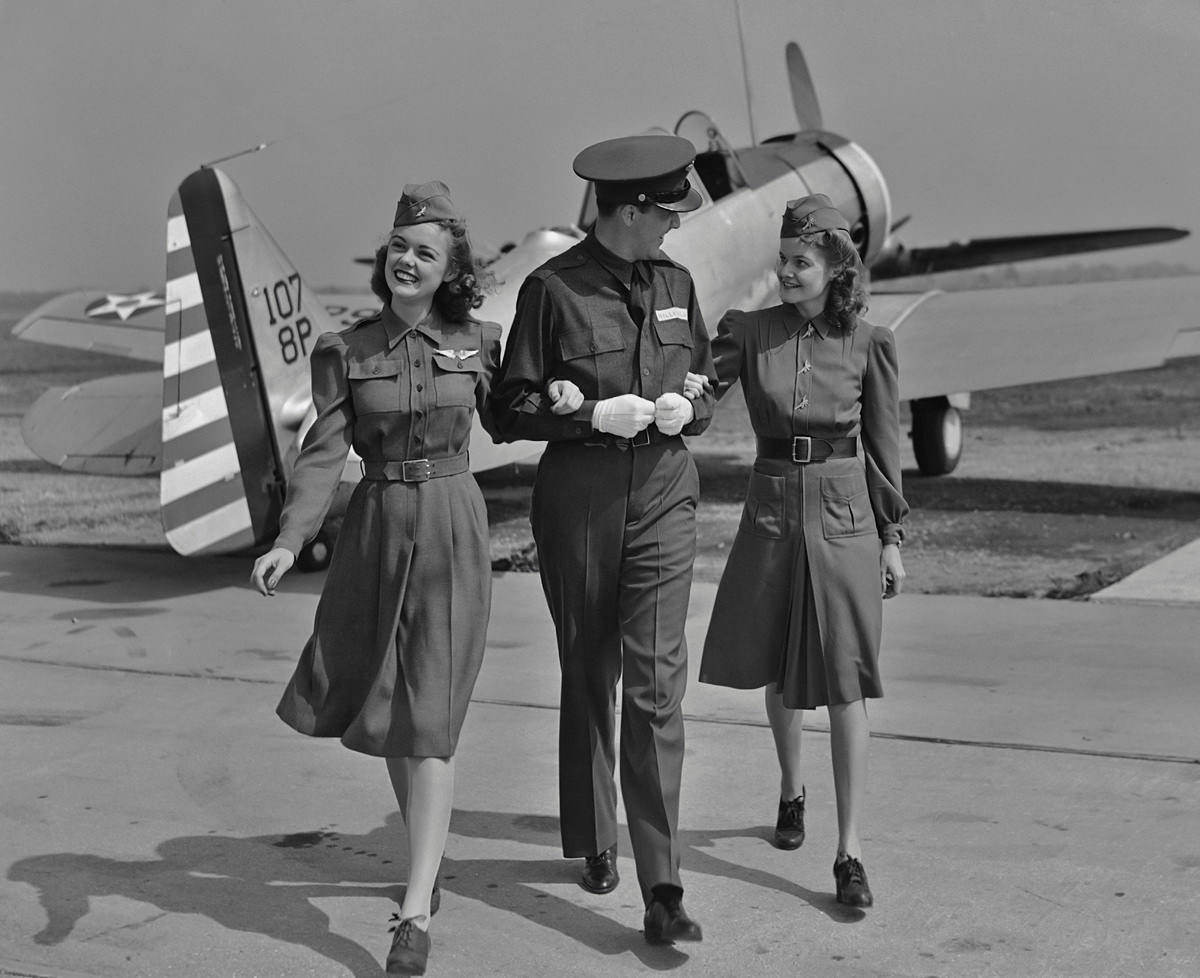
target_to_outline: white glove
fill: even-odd
[[[654,403],[631,393],[599,401],[594,408],[592,419],[593,426],[596,430],[627,438],[632,437],[646,428],[655,418],[656,411]]]
[[[669,392],[660,396],[654,404],[654,419],[660,431],[665,435],[671,436],[679,434],[682,428],[694,418],[694,411],[692,402],[681,394]]]

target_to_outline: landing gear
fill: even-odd
[[[927,476],[938,476],[948,474],[956,468],[961,456],[963,445],[962,420],[958,409],[950,404],[946,397],[935,397],[911,401],[912,425],[911,435],[914,453],[920,472]]]
[[[328,567],[332,557],[338,527],[327,523],[310,542],[303,547],[298,555],[296,565],[299,570],[306,572],[313,572],[323,570]]]

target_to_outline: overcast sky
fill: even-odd
[[[828,129],[853,139],[875,158],[889,183],[895,215],[913,215],[902,236],[910,246],[983,236],[1166,223],[1198,232],[1179,244],[1109,254],[1114,262],[1167,261],[1200,269],[1199,3],[1184,0],[739,0],[752,92],[748,111],[733,0],[341,0],[325,3],[276,0],[10,0],[0,3],[0,289],[161,288],[167,204],[176,185],[198,165],[267,141],[269,149],[222,164],[287,253],[316,285],[363,285],[365,270],[351,262],[380,242],[404,182],[446,180],[479,241],[497,246],[531,228],[574,221],[583,188],[569,167],[575,153],[591,141],[673,124],[688,109],[704,109],[736,146],[794,129],[783,59],[785,41],[798,40],[808,58]]]

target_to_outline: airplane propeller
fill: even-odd
[[[786,47],[786,62],[793,105],[801,129],[823,129],[822,116],[814,85],[806,61],[800,48],[795,42],[789,42]]]

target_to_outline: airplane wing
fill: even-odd
[[[50,299],[22,318],[12,330],[13,335],[23,340],[125,357],[157,364],[162,360],[165,300],[161,294],[152,291],[129,293],[112,293],[92,290],[71,292]]]
[[[872,293],[866,320],[891,327],[896,334],[900,365],[900,396],[906,400],[1161,366],[1168,360],[1200,354],[1200,275],[1163,278],[1004,288],[958,292]]]
[[[98,379],[69,388],[53,388],[43,393],[22,418],[21,433],[26,445],[39,456],[64,470],[91,474],[140,476],[157,472],[161,464],[162,449],[161,434],[162,380],[157,371]]]
[[[91,290],[65,293],[48,300],[27,314],[13,327],[12,335],[26,341],[124,357],[158,365],[162,363],[165,322],[163,293],[150,291],[121,293]],[[316,296],[340,329],[377,311],[380,302],[370,291],[361,293],[330,293]]]

